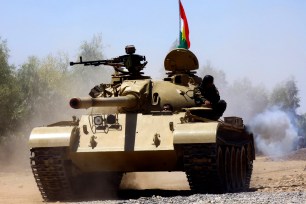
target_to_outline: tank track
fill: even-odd
[[[30,161],[33,174],[38,187],[44,201],[70,201],[82,199],[102,198],[115,192],[118,190],[123,174],[120,172],[104,172],[88,174],[77,172],[71,162],[66,156],[66,148],[59,148],[35,148],[31,149],[31,154]],[[75,175],[72,175],[73,169]],[[104,189],[106,185],[108,188]]]
[[[202,192],[219,192],[222,188],[222,184],[220,178],[218,174],[217,165],[216,155],[217,145],[215,144],[204,145],[202,144],[189,144],[184,146],[184,155],[183,157],[184,167],[186,174],[191,190]]]
[[[246,175],[245,188],[242,190],[248,190],[250,187],[251,178],[253,170],[253,161],[248,159],[247,163],[248,162]]]
[[[219,146],[216,144],[188,144],[183,146],[184,152],[183,158],[184,166],[184,170],[186,174],[191,190],[199,192],[212,193],[236,192],[240,191],[244,191],[248,189],[250,185],[251,178],[253,166],[253,161],[246,158],[245,178],[240,180],[242,185],[233,184],[232,180],[237,180],[236,175],[235,178],[231,180],[225,177],[229,177],[231,175],[225,175],[226,170],[224,165],[218,165],[218,150]],[[231,145],[221,147],[224,151],[223,150],[222,156],[224,157],[226,148],[232,148]],[[235,167],[235,171],[239,172],[236,167]],[[236,148],[241,149],[242,146]]]
[[[72,191],[71,187],[68,173],[67,168],[67,160],[65,160],[65,148],[31,148],[31,154],[30,161],[33,174],[38,187],[45,202],[46,201],[50,201],[69,200],[72,196]]]

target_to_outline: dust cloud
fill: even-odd
[[[30,159],[29,161],[30,153],[29,148],[27,144],[28,140],[28,139],[24,137],[12,136],[11,137],[3,141],[2,142],[0,146],[0,171],[16,171],[23,170],[26,168],[30,168]]]
[[[40,127],[44,126],[61,121],[72,121],[72,116],[77,116],[75,117],[80,118],[82,114],[86,114],[87,110],[76,110],[72,109],[69,105],[69,101],[72,95],[81,97],[85,97],[92,87],[89,87],[88,83],[79,83],[75,86],[70,87],[69,83],[66,83],[67,89],[71,89],[71,93],[67,96],[58,97],[54,97],[53,100],[48,101],[44,104],[37,102],[29,117],[23,119],[22,124],[16,124],[16,128],[14,132],[9,133],[5,135],[1,138],[0,147],[0,171],[13,170],[22,170],[25,168],[30,168],[30,154],[29,139],[32,129],[36,127]],[[83,91],[87,88],[87,93]],[[96,84],[100,84],[97,81]]]
[[[2,138],[0,145],[0,170],[14,170],[18,171],[26,168],[30,168],[30,152],[29,139],[32,129],[36,127],[46,126],[53,123],[60,121],[65,121],[72,120],[72,116],[75,115],[75,112],[69,108],[68,99],[67,100],[63,98],[61,99],[60,98],[49,102],[43,106],[39,104],[33,110],[34,114],[30,117],[24,118],[22,122],[18,125],[16,124],[15,131],[7,134]]]
[[[287,154],[296,149],[296,147],[298,140],[298,134],[296,129],[293,124],[289,114],[277,108],[271,108],[257,115],[251,120],[250,125],[251,130],[254,134],[255,138],[255,144],[259,151],[268,156],[283,156]]]

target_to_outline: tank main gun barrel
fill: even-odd
[[[111,97],[107,98],[72,98],[70,101],[70,106],[75,109],[86,109],[92,107],[123,107],[132,108],[136,106],[137,106],[138,101],[135,95],[130,94],[126,96]]]

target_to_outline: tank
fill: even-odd
[[[255,156],[253,135],[243,123],[243,119],[235,116],[221,119],[213,119],[211,108],[196,105],[195,101],[197,88],[201,82],[201,78],[195,74],[199,66],[197,58],[190,50],[178,48],[169,52],[165,58],[164,63],[167,76],[162,80],[154,80],[143,74],[142,70],[147,63],[144,56],[129,58],[133,53],[109,60],[85,61],[73,62],[69,64],[100,65],[106,65],[113,66],[115,71],[110,84],[99,84],[90,91],[90,97],[70,99],[70,107],[77,109],[87,109],[87,114],[82,115],[78,118],[74,116],[71,121],[60,121],[44,127],[37,127],[32,130],[29,140],[31,155],[30,159],[34,177],[42,196],[45,201],[60,201],[77,199],[84,195],[93,193],[102,195],[108,191],[114,192],[118,189],[123,174],[128,172],[185,171],[191,191],[203,193],[219,193],[245,191],[249,188]],[[134,60],[127,69],[127,61],[130,59]]]

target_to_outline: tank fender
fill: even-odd
[[[174,144],[183,144],[204,143],[216,143],[217,135],[217,131],[219,123],[217,122],[210,122],[206,123],[188,123],[178,124],[174,126],[173,136],[174,138]]]
[[[74,126],[62,127],[56,126],[52,126],[54,127],[38,127],[33,129],[30,135],[29,142],[29,144],[30,148],[43,147],[62,147],[69,146],[75,143],[78,135],[78,128]]]

